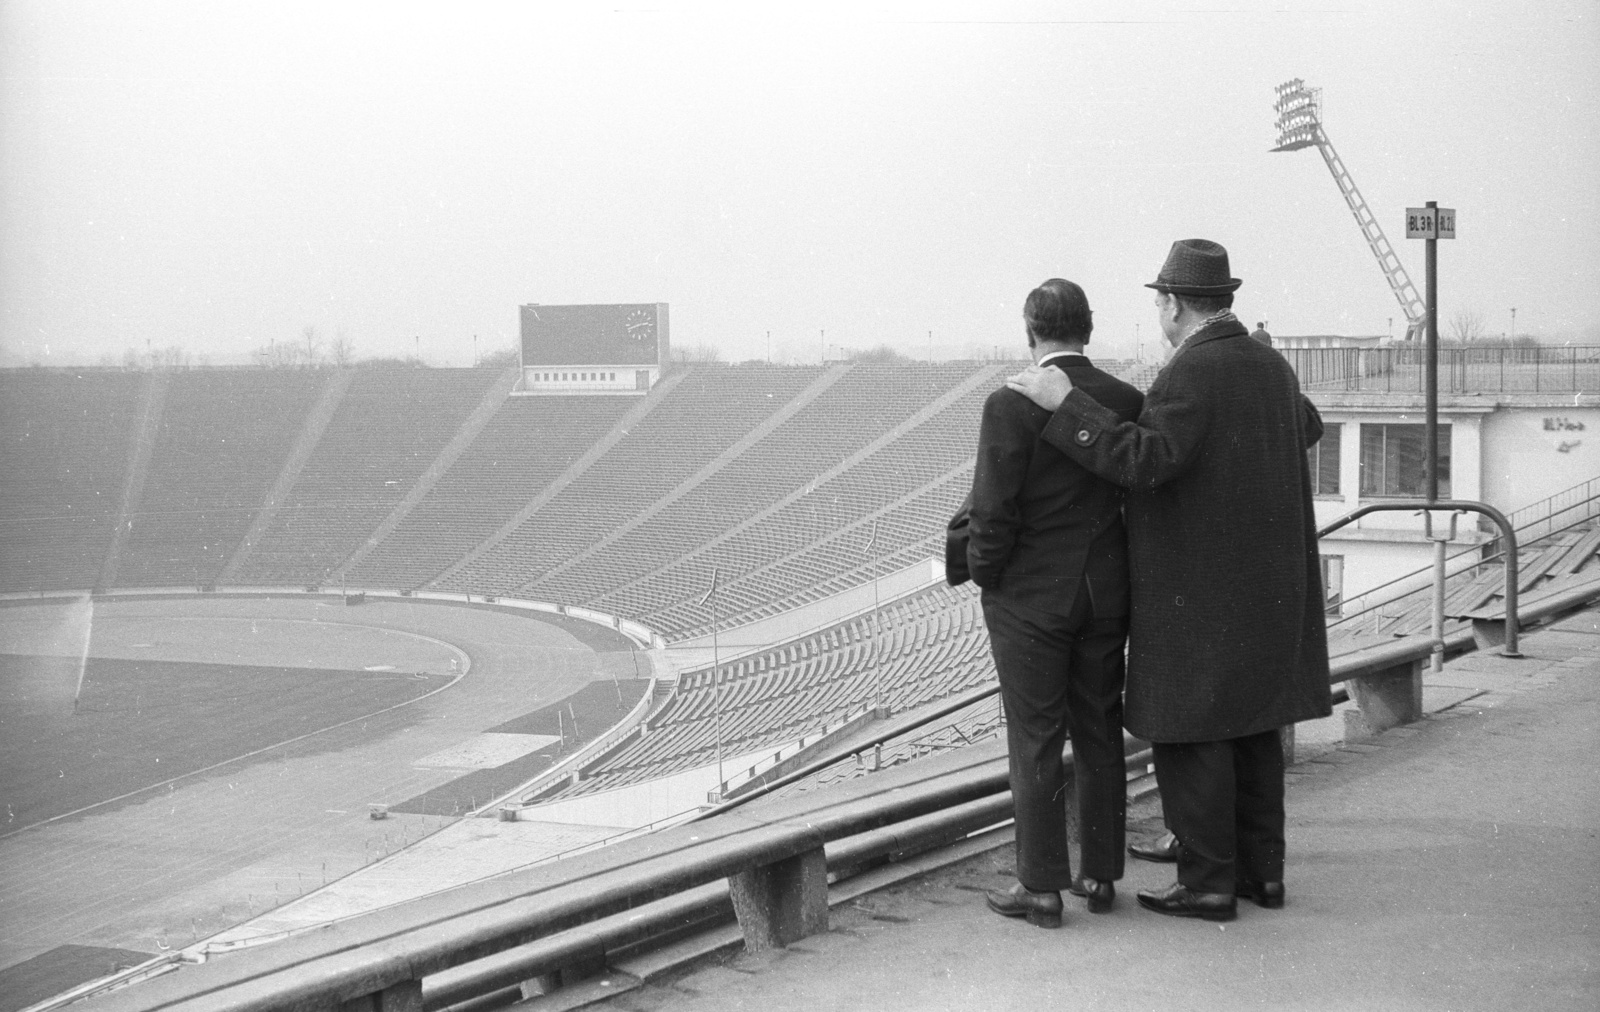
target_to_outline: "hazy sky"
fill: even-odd
[[[730,358],[774,357],[816,361],[822,346],[891,346],[921,356],[995,346],[1021,347],[1020,305],[1030,287],[1055,274],[1081,282],[1097,312],[1094,354],[1127,358],[1156,332],[1147,289],[1173,239],[1199,235],[1226,243],[1242,287],[1237,310],[1283,334],[1402,332],[1402,314],[1316,151],[1273,154],[1273,86],[1296,75],[1323,89],[1326,131],[1420,288],[1423,244],[1403,239],[1402,209],[1432,199],[1459,210],[1458,240],[1440,243],[1441,317],[1476,309],[1493,332],[1517,331],[1600,344],[1596,297],[1600,268],[1600,2],[1418,3],[1361,0],[1301,9],[1281,1],[1198,11],[1180,4],[851,4],[834,12],[739,15],[707,5],[585,6],[106,2],[0,0],[0,361],[66,364],[176,343],[221,364],[310,326],[351,337],[360,356],[412,354],[447,365],[514,343],[519,303],[667,301],[675,344],[714,343]]]

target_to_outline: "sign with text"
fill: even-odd
[[[1428,239],[1456,239],[1455,229],[1456,213],[1454,208],[1432,207],[1411,207],[1406,209],[1406,237]]]

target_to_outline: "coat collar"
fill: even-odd
[[[1178,349],[1175,355],[1197,345],[1218,339],[1239,336],[1248,336],[1249,331],[1242,323],[1236,320],[1220,322],[1203,327],[1190,335]]]

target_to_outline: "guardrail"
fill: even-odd
[[[1427,500],[1415,504],[1377,503],[1363,506],[1335,520],[1317,531],[1319,539],[1338,529],[1374,512],[1395,511],[1422,511],[1431,537],[1432,512],[1476,512],[1491,519],[1500,529],[1503,542],[1505,615],[1502,652],[1507,656],[1518,656],[1518,562],[1516,533],[1510,522],[1503,513],[1488,504],[1467,500]],[[1445,564],[1441,540],[1434,568],[1435,631],[1437,640],[1442,638],[1442,631]],[[1451,532],[1455,529],[1452,515]]]
[[[1437,377],[1441,392],[1561,393],[1594,391],[1600,387],[1600,346],[1539,347],[1449,346],[1438,348]],[[1280,348],[1307,392],[1377,392],[1422,393],[1427,389],[1426,347],[1415,344],[1393,344],[1377,347],[1321,348]]]
[[[732,907],[749,949],[779,946],[826,928],[828,875],[879,857],[950,841],[1004,820],[1011,814],[1004,743],[992,740],[830,788],[750,805],[560,861],[520,870],[323,926],[270,945],[249,949],[86,1000],[86,1012],[238,1012],[326,1009],[425,1012],[482,1001],[521,982],[543,977],[557,984],[604,966],[609,951]],[[1436,646],[1431,637],[1413,636],[1334,658],[1332,682],[1347,684],[1359,710],[1346,733],[1369,733],[1421,717],[1421,670]],[[1524,626],[1600,599],[1600,577],[1533,597],[1518,616]],[[1462,630],[1446,640],[1451,652],[1471,648],[1472,634]]]

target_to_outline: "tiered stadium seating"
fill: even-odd
[[[828,593],[864,582],[924,555],[938,553],[946,521],[969,487],[981,403],[992,391],[990,384],[980,384],[966,395],[838,476],[816,485],[778,510],[651,575],[647,580],[595,600],[594,607],[631,615],[673,639],[710,631],[708,607],[698,604],[709,584],[713,566],[719,569],[718,623],[733,623],[756,616],[771,603],[796,601],[825,580],[834,580]],[[874,515],[880,515],[876,542],[870,549]]]
[[[867,614],[795,641],[720,667],[720,685],[709,669],[684,674],[672,701],[650,720],[647,734],[633,737],[583,774],[583,779],[539,800],[552,800],[599,792],[716,762],[719,736],[723,756],[728,758],[783,744],[838,724],[875,703],[880,694],[898,712],[951,695],[992,678],[993,664],[977,595],[967,587],[952,590],[939,586],[885,606],[881,618]]]
[[[467,566],[436,583],[442,589],[502,594],[528,584],[590,547],[663,496],[761,424],[820,375],[820,367],[796,367],[699,365],[625,438],[509,536]]]
[[[193,370],[172,375],[141,501],[134,508],[118,567],[119,586],[210,585],[239,544],[280,471],[307,414],[329,376],[324,370]]]
[[[0,586],[11,592],[94,588],[111,544],[139,419],[141,393],[153,379],[149,374],[89,370],[79,371],[28,370],[0,372]]]
[[[528,585],[528,593],[542,599],[569,602],[594,601],[638,578],[668,566],[687,553],[768,508],[890,431],[932,400],[972,374],[971,366],[931,366],[924,364],[855,363],[832,386],[724,468],[592,558]],[[630,611],[639,605],[637,597],[629,602]]]
[[[295,482],[271,527],[240,568],[238,582],[248,584],[320,584],[374,531],[429,467],[500,373],[491,369],[395,369],[359,369],[317,446]]]
[[[475,441],[384,541],[348,575],[351,582],[366,586],[414,588],[438,575],[495,532],[610,429],[624,413],[638,402],[635,398],[611,396],[509,397]]]

